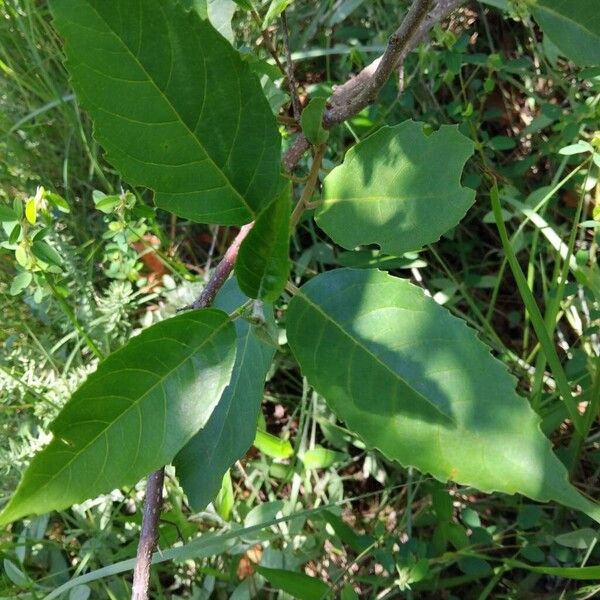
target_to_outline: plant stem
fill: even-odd
[[[147,480],[146,494],[144,504],[142,524],[133,578],[132,600],[148,600],[151,559],[152,554],[158,535],[158,526],[162,501],[162,495],[164,479],[164,467],[150,475]]]
[[[298,124],[300,121],[301,108],[297,90],[297,85],[294,73],[294,69],[289,40],[289,33],[287,19],[285,9],[281,15],[282,30],[283,36],[284,47],[286,58],[286,69],[294,119]]]
[[[162,502],[162,493],[164,478],[164,467],[149,475],[144,503],[142,526],[136,559],[133,582],[132,600],[148,600],[150,579],[151,555],[157,538],[160,513]],[[233,270],[239,249],[241,244],[253,226],[253,222],[242,227],[211,276],[199,297],[190,305],[180,310],[204,308],[212,304],[216,295]]]
[[[299,221],[303,212],[304,212],[309,204],[315,189],[318,180],[318,176],[326,146],[322,145],[316,147],[312,165],[301,197],[294,209],[290,218],[290,230],[294,229]]]
[[[383,55],[368,65],[354,77],[335,89],[327,104],[329,108],[325,111],[323,126],[328,129],[352,117],[374,100],[390,76],[401,64],[410,51],[414,49],[432,27],[464,2],[464,0],[415,0],[400,26],[391,37]],[[284,170],[288,173],[292,171],[310,145],[304,134],[299,134],[283,157]]]
[[[495,181],[491,191],[492,207],[498,230],[508,263],[515,279],[518,289],[529,313],[532,324],[542,347],[545,352],[547,361],[557,384],[560,393],[566,405],[569,415],[578,434],[583,434],[583,423],[581,415],[579,414],[576,400],[573,396],[565,373],[538,306],[529,288],[525,277],[514,253],[502,218],[501,209],[497,185]]]

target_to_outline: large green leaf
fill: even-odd
[[[555,501],[585,512],[600,522],[600,507],[582,496],[568,482],[566,469],[553,453],[549,441],[539,430],[540,419],[525,400],[516,394],[514,380],[465,323],[448,312],[411,283],[377,271],[342,269],[320,275],[303,286],[290,303],[287,318],[289,344],[309,382],[323,395],[334,412],[368,443],[405,466],[411,465],[443,481],[450,479],[490,492],[520,493],[540,501]]]
[[[196,510],[202,510],[213,500],[219,491],[224,474],[233,463],[244,455],[253,442],[266,377],[275,351],[274,347],[261,340],[247,320],[237,319],[235,323],[237,338],[236,360],[231,380],[205,427],[198,431],[174,459],[177,475],[192,507]],[[231,313],[248,299],[239,290],[235,279],[230,279],[216,297],[214,306]],[[270,313],[266,315],[267,323],[274,323]]]
[[[130,184],[152,188],[158,206],[197,222],[239,224],[250,222],[275,195],[279,178],[280,138],[275,121],[256,77],[230,44],[194,11],[187,11],[174,0],[79,0],[50,0],[56,26],[66,41],[66,52],[74,89],[94,121],[96,137],[106,150],[108,159]]]
[[[242,243],[239,252],[235,268],[240,287],[245,294],[252,298],[259,298],[267,302],[272,302],[276,300],[284,289],[290,271],[289,248],[289,223],[291,208],[290,196],[291,186],[289,181],[284,181],[276,198],[257,218],[253,227]]]
[[[187,441],[206,423],[231,376],[236,354],[235,328],[226,314],[214,308],[184,314],[156,324],[128,342],[126,346],[109,356],[74,394],[50,427],[54,438],[32,461],[11,501],[0,515],[0,525],[28,514],[60,509],[121,486],[134,484],[146,474],[170,462]]]
[[[538,0],[533,9],[533,14],[536,20],[543,30],[566,57],[578,64],[584,66],[600,65],[600,3],[596,0]]]
[[[407,121],[393,127],[384,127],[348,151],[342,165],[338,166],[325,178],[322,205],[317,212],[316,219],[319,225],[335,242],[350,250],[361,244],[378,244],[384,252],[397,255],[412,250],[417,250],[434,241],[460,221],[474,201],[475,191],[460,186],[460,177],[465,163],[473,151],[473,143],[460,133],[456,126],[444,126],[429,135],[424,134],[422,123]]]

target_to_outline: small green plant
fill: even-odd
[[[569,483],[568,472],[541,429],[537,406],[517,394],[515,380],[470,327],[406,280],[369,268],[336,268],[313,277],[298,288],[290,282],[289,239],[294,229],[312,215],[319,228],[344,250],[376,245],[381,253],[398,257],[422,249],[453,229],[475,202],[475,191],[462,181],[465,164],[474,156],[482,162],[503,247],[543,351],[556,385],[578,441],[586,436],[598,410],[598,364],[590,365],[587,409],[583,414],[513,250],[504,223],[497,172],[486,168],[488,152],[510,148],[509,138],[488,137],[470,128],[444,124],[435,129],[412,120],[380,128],[348,150],[342,163],[330,170],[319,186],[332,126],[350,119],[370,104],[404,57],[429,29],[460,2],[416,0],[378,63],[336,90],[328,101],[315,96],[293,123],[303,131],[282,156],[280,129],[250,60],[244,59],[205,17],[175,1],[51,0],[55,26],[66,42],[67,65],[76,93],[93,120],[97,140],[106,150],[107,158],[129,184],[152,189],[157,207],[195,223],[242,227],[199,298],[183,313],[150,326],[104,360],[71,397],[51,426],[52,440],[32,461],[12,499],[0,514],[0,523],[63,508],[120,487],[132,485],[149,474],[148,501],[159,505],[164,465],[172,464],[192,507],[200,511],[222,491],[218,504],[226,515],[227,472],[254,441],[264,382],[276,351],[272,303],[284,298],[287,342],[303,375],[341,421],[368,446],[402,465],[487,492],[518,493],[541,502],[554,502],[581,512],[600,523],[600,506]],[[35,198],[2,207],[1,219],[20,268],[10,291],[16,295],[32,284],[43,292],[61,268],[61,256],[43,240],[52,218],[51,209],[68,210],[64,200],[39,188]],[[528,9],[562,54],[583,66],[599,64],[600,28],[588,0],[567,5],[557,0],[541,0]],[[104,258],[108,278],[136,282],[140,263],[130,244],[146,233],[145,216],[136,212],[134,194],[109,195],[94,192],[94,203],[109,219]],[[395,586],[403,592],[427,577],[426,548],[406,546],[392,567]],[[469,120],[494,90],[493,72],[501,67],[498,55],[485,59],[479,107],[455,99],[448,113]],[[562,149],[565,156],[586,152],[585,170],[599,164],[595,140]],[[281,590],[309,584],[291,580],[272,568],[258,571]],[[440,548],[465,533],[444,521],[438,510]],[[309,171],[301,186],[291,172],[307,149],[313,151]],[[447,52],[459,61],[465,41],[447,38]],[[588,284],[593,277],[581,256],[576,280]],[[340,457],[303,454],[304,466]],[[465,569],[482,567],[466,551],[459,556]],[[264,26],[286,6],[273,2]],[[564,263],[569,269],[575,239],[571,239]],[[329,593],[317,585],[314,598]],[[142,532],[151,549],[155,539]],[[244,10],[253,10],[247,2],[236,3]]]

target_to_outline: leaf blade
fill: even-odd
[[[194,221],[224,224],[240,224],[251,221],[274,194],[278,184],[280,140],[275,121],[256,78],[231,45],[194,11],[188,12],[172,1],[146,0],[141,4],[120,0],[87,0],[74,4],[68,0],[52,0],[51,5],[55,25],[66,41],[68,65],[75,91],[94,120],[96,136],[107,152],[108,159],[132,185],[141,185],[153,189],[157,206]]]
[[[564,55],[577,64],[583,66],[594,66],[600,64],[600,15],[597,2],[593,0],[577,0],[576,2],[567,0],[538,0],[532,11],[535,18],[540,26]]]
[[[308,380],[325,398],[334,412],[368,443],[405,466],[413,466],[443,481],[450,479],[489,492],[520,493],[541,501],[553,500],[583,511],[598,521],[600,512],[597,505],[583,497],[569,484],[564,466],[553,454],[549,442],[539,429],[539,418],[514,390],[514,381],[500,362],[490,356],[489,350],[462,321],[454,317],[408,282],[374,271],[342,269],[320,275],[303,286],[290,303],[287,318],[290,346]],[[394,388],[375,371],[371,360],[363,369],[352,357],[349,343],[341,344],[325,331],[320,314],[311,307],[315,304],[350,333],[356,344],[366,347],[388,363],[410,386]],[[436,419],[418,413],[424,408],[419,398],[402,401],[401,394],[409,394],[411,387],[444,406],[451,420]]]
[[[474,201],[475,191],[460,186],[460,176],[465,163],[473,151],[473,143],[459,132],[456,126],[443,126],[428,136],[424,134],[422,124],[408,120],[394,127],[384,127],[348,151],[343,163],[334,169],[324,180],[323,202],[316,215],[317,224],[337,243],[348,250],[360,245],[376,243],[386,253],[396,255],[421,248],[425,245],[433,242],[461,220]]]
[[[179,480],[194,510],[202,510],[213,500],[219,491],[223,477],[229,467],[244,455],[253,442],[264,388],[264,382],[276,349],[261,340],[247,321],[236,319],[237,348],[236,359],[231,380],[209,420],[178,453],[173,462]],[[216,297],[213,306],[227,312],[232,312],[246,300],[234,279],[230,279]],[[267,314],[267,320],[273,323],[273,315]]]
[[[273,202],[261,212],[251,230],[241,245],[235,267],[236,274],[241,290],[251,298],[257,298],[267,302],[274,302],[284,289],[291,267],[289,257],[289,221],[291,209],[291,186],[289,182],[284,182]]]
[[[152,326],[107,358],[73,395],[51,426],[53,440],[33,459],[13,497],[0,515],[0,523],[6,523],[25,515],[59,509],[118,487],[135,483],[146,474],[170,462],[178,451],[209,418],[220,395],[230,379],[235,357],[235,334],[233,325],[225,313],[211,308],[174,317]]]

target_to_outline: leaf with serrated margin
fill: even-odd
[[[198,431],[174,459],[177,476],[193,510],[203,510],[216,496],[220,489],[224,473],[244,455],[253,442],[267,373],[271,364],[275,350],[273,346],[266,343],[255,333],[255,328],[243,319],[236,319],[237,347],[236,360],[231,380],[205,427]],[[214,306],[230,313],[240,307],[247,299],[239,289],[236,281],[233,277],[225,285],[215,299]],[[265,306],[265,316],[267,323],[274,324],[271,307]]]
[[[600,506],[585,498],[569,483],[565,467],[553,453],[549,441],[540,431],[540,419],[527,402],[515,393],[515,381],[470,328],[409,282],[375,270],[340,269],[319,275],[304,285],[290,303],[286,319],[289,344],[305,376],[339,417],[368,444],[405,466],[412,466],[442,481],[451,480],[489,492],[519,493],[540,501],[555,501],[583,512],[600,522]]]
[[[277,196],[271,204],[263,210],[257,218],[253,227],[241,245],[236,263],[235,271],[241,289],[248,297],[261,299],[267,302],[274,302],[284,289],[290,271],[289,248],[289,241],[290,237],[289,226],[291,207],[291,182],[283,180]]]
[[[593,66],[600,65],[600,3],[596,0],[538,0],[531,10],[538,24],[565,56],[577,64],[583,66]]]
[[[275,195],[279,179],[280,139],[276,123],[256,77],[230,44],[194,11],[187,11],[173,0],[50,0],[55,25],[66,42],[67,65],[75,91],[94,122],[95,136],[107,152],[107,158],[131,185],[147,186],[155,192],[155,202],[159,207],[197,222],[224,224],[242,224],[251,221]]]
[[[335,168],[324,180],[323,202],[316,215],[317,224],[338,244],[348,249],[365,244],[378,244],[385,253],[396,255],[418,249],[437,240],[460,221],[474,201],[475,191],[460,186],[460,179],[464,165],[473,152],[473,143],[458,131],[457,126],[444,125],[427,136],[423,130],[423,124],[408,120],[394,127],[384,127],[349,150],[342,165]]]
[[[134,484],[147,474],[170,462],[191,437],[207,422],[225,387],[229,384],[236,355],[235,329],[226,313],[214,309],[205,309],[176,316],[150,327],[107,358],[73,395],[51,426],[53,440],[34,457],[13,497],[0,515],[0,525],[27,515],[58,510],[122,486]]]

